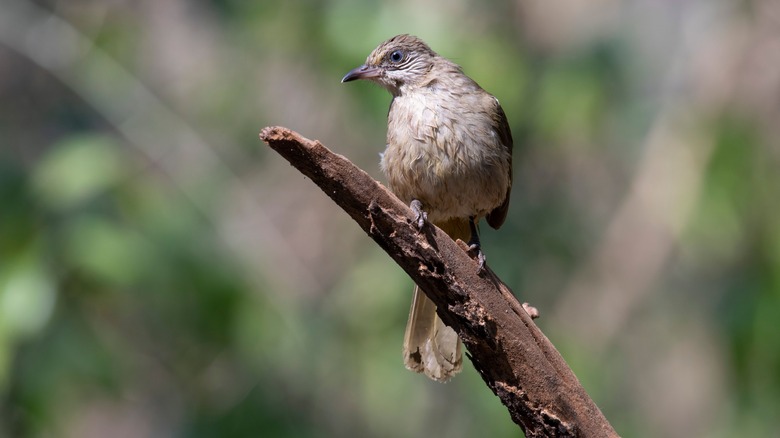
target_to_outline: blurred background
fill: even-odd
[[[540,324],[621,436],[640,437],[780,436],[780,35],[780,4],[775,0],[596,1],[356,0],[0,0],[0,437],[258,437],[358,436],[377,437],[505,437],[521,435],[506,411],[467,361],[462,374],[444,386],[403,369],[400,351],[413,283],[339,208],[256,137],[265,125],[284,125],[321,141],[382,180],[377,158],[383,147],[389,94],[369,83],[338,83],[380,42],[398,33],[417,34],[501,100],[515,135],[515,181],[508,222],[498,232],[483,226],[483,245],[490,265],[521,298],[541,310]]]

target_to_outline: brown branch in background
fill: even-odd
[[[309,140],[286,128],[269,126],[261,132],[260,137],[318,186],[341,207],[394,259],[437,306],[440,319],[456,330],[468,349],[470,359],[486,383],[508,409],[513,421],[519,425],[528,437],[566,436],[603,437],[618,436],[588,395],[564,360],[510,291],[488,268],[485,276],[477,276],[477,264],[464,252],[464,242],[455,242],[441,230],[431,225],[419,232],[413,224],[414,216],[410,209],[384,187],[344,157],[333,153],[317,141]]]

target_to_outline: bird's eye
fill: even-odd
[[[400,62],[403,58],[404,57],[404,53],[400,50],[395,50],[390,54],[389,58],[391,62],[396,63]]]

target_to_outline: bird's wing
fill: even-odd
[[[509,164],[508,168],[509,176],[509,184],[503,202],[486,215],[486,220],[492,228],[497,229],[503,224],[507,215],[509,205],[512,182],[512,159],[513,141],[511,131],[505,114],[497,99],[494,99],[495,105],[494,129],[496,130],[503,145],[508,150],[509,156]]]

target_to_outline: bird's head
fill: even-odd
[[[432,68],[437,55],[430,47],[417,37],[405,34],[396,36],[382,43],[368,56],[365,64],[350,71],[343,77],[342,82],[348,82],[353,80],[364,79],[370,80],[379,84],[386,88],[394,95],[400,94],[402,89],[411,86],[417,86],[426,82],[426,77]]]

